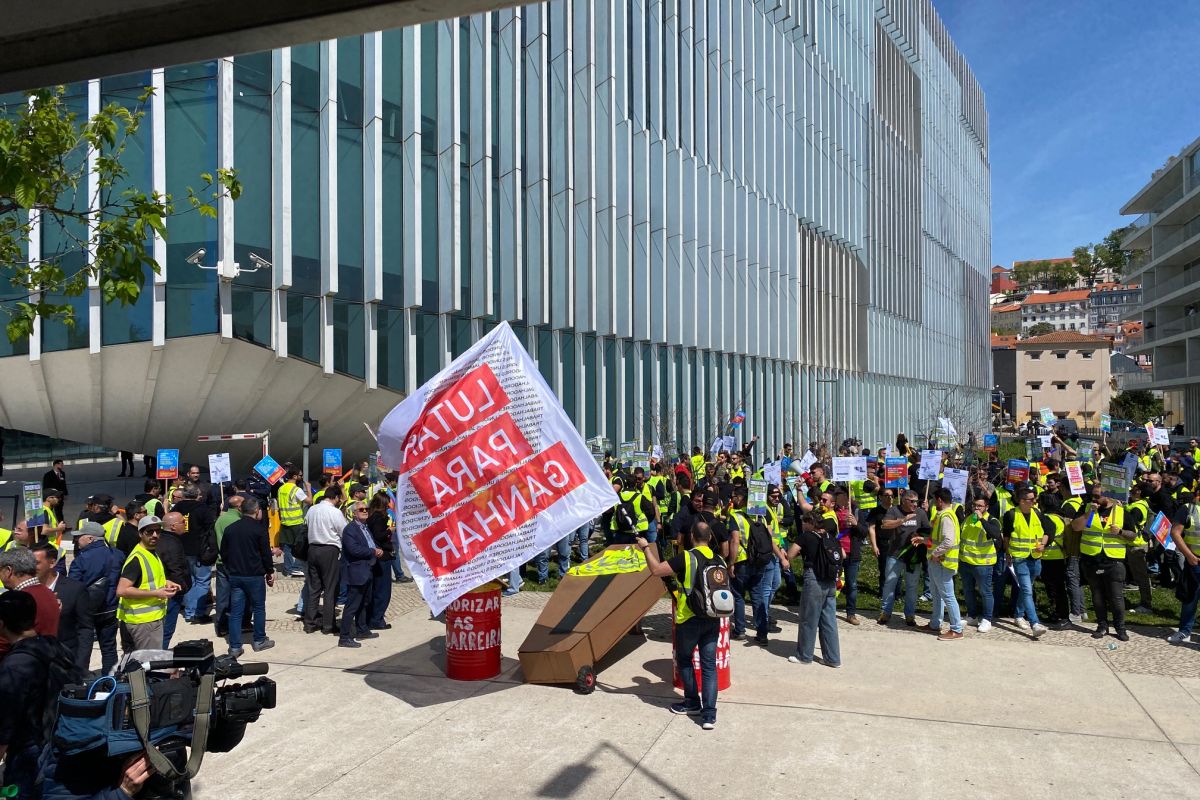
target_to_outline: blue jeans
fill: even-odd
[[[945,613],[948,612],[950,629],[958,633],[962,632],[963,626],[959,607],[954,588],[954,572],[943,565],[931,559],[927,565],[933,598],[933,606],[930,626],[935,631],[939,629]]]
[[[847,616],[857,616],[857,597],[858,593],[857,582],[858,575],[861,567],[861,561],[848,561],[844,563],[844,591],[846,599],[846,608]]]
[[[241,576],[229,575],[231,605],[228,638],[230,649],[237,649],[242,647],[242,623],[248,607],[252,615],[253,627],[253,641],[257,643],[266,640],[265,620],[265,606],[266,588],[263,576]]]
[[[1019,588],[1014,582],[1013,574],[1009,571],[1004,554],[998,554],[997,564],[993,568],[993,586],[994,612],[996,616],[1005,616],[1005,591],[1007,587],[1013,586],[1013,599],[1009,606],[1013,611],[1014,616],[1019,614],[1018,598]]]
[[[537,573],[537,583],[547,582],[549,575],[549,564],[552,552],[556,553],[560,579],[565,575],[570,566],[570,536],[560,540],[546,550],[537,554],[534,558],[534,562]]]
[[[284,543],[280,545],[283,555],[283,573],[290,576],[295,571],[304,569],[303,563],[298,561],[294,556],[292,550],[292,545],[288,543]]]
[[[759,570],[752,572],[749,578],[749,586],[756,639],[760,641],[767,641],[769,628],[769,611],[771,597],[779,583],[780,577],[780,563],[773,557],[770,562]]]
[[[518,592],[523,584],[522,571],[522,567],[518,566],[511,571],[508,578],[510,588],[501,593],[514,594]]]
[[[889,556],[887,560],[887,575],[882,594],[882,615],[890,615],[896,600],[901,577],[904,577],[905,594],[904,605],[904,615],[906,619],[912,619],[915,615],[917,599],[917,587],[919,576],[919,564],[910,569],[902,560]]]
[[[645,535],[646,541],[653,543],[657,541],[658,536],[657,521],[652,519],[648,521],[648,527]]]
[[[117,648],[117,637],[118,627],[115,618],[110,623],[96,628],[96,637],[101,653],[102,666],[101,673],[106,675],[111,673],[118,661]]]
[[[685,703],[693,707],[698,704],[702,709],[701,722],[716,722],[717,680],[716,654],[721,620],[693,617],[675,628],[675,661],[683,686]],[[701,686],[697,689],[692,653],[698,648],[701,671]]]
[[[1036,571],[1040,569],[1040,562],[1031,558],[1013,559],[1012,563],[1020,588],[1020,593],[1016,601],[1017,617],[1025,616],[1030,625],[1038,625],[1039,621],[1033,597],[1033,581],[1036,576]]]
[[[402,567],[402,560],[398,552],[392,560],[385,562],[390,571],[390,575],[397,580],[406,577]]]
[[[961,578],[966,604],[968,617],[987,619],[990,623],[993,619],[994,608],[993,585],[993,565],[970,565],[960,563],[959,573]],[[982,613],[980,613],[980,605],[977,599],[976,586],[982,598]]]
[[[590,536],[592,528],[591,524],[587,523],[574,532],[569,539],[569,541],[577,541],[581,560],[585,561],[589,558],[590,550]]]
[[[1183,603],[1181,610],[1180,619],[1179,631],[1185,634],[1191,635],[1194,626],[1198,605],[1200,605],[1200,589],[1198,589],[1187,602]],[[1200,565],[1193,567],[1185,565],[1185,569],[1192,572],[1200,580]]]
[[[731,620],[731,635],[736,636],[744,635],[747,625],[746,620],[744,595],[749,585],[749,571],[746,562],[736,562],[730,575],[731,579],[730,583],[734,596],[734,608]]]
[[[819,635],[823,659],[830,666],[839,666],[841,661],[836,619],[836,580],[819,581],[811,569],[805,569],[803,576],[803,586],[801,598],[801,616],[796,655],[803,663],[811,663],[814,657],[815,644]]]
[[[166,615],[163,619],[163,649],[168,649],[170,645],[185,598],[182,598],[177,595],[168,600]]]
[[[212,567],[201,565],[198,557],[188,556],[188,561],[191,573],[192,585],[184,597],[183,610],[184,617],[189,621],[197,615],[203,616],[207,611],[209,590],[210,586]]]

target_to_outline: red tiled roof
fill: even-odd
[[[1005,276],[997,275],[992,278],[991,285],[991,293],[996,294],[1010,292],[1018,290],[1021,286],[1015,281]]]
[[[1098,346],[1109,346],[1112,340],[1108,337],[1094,336],[1083,334],[1077,331],[1057,331],[1039,336],[1023,339],[1017,344],[1023,345],[1041,346],[1059,344],[1088,344]]]
[[[991,311],[994,313],[1005,313],[1018,311],[1021,307],[1021,302],[1014,303],[991,306]]]
[[[991,347],[994,349],[1013,349],[1019,338],[1014,335],[1005,335],[991,334]]]
[[[1051,303],[1078,302],[1088,300],[1090,295],[1090,290],[1085,289],[1083,290],[1069,290],[1056,292],[1031,294],[1023,301],[1023,305],[1037,305]]]

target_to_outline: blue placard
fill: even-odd
[[[156,457],[156,478],[159,480],[174,480],[178,478],[179,458],[179,449],[158,449]]]
[[[890,457],[885,460],[885,488],[908,488],[908,460],[904,457]]]
[[[339,448],[327,448],[323,450],[323,472],[340,475],[342,470],[342,450]]]
[[[270,456],[266,455],[254,466],[254,470],[270,483],[275,484],[284,476],[285,472],[283,468]]]
[[[989,449],[993,450],[998,448],[998,435],[994,434],[984,434],[983,439],[983,446],[985,450]]]

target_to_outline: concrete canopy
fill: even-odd
[[[516,0],[257,0],[251,3],[222,0],[107,0],[101,4],[81,0],[63,0],[51,3],[24,3],[7,15],[0,36],[0,92],[15,91],[340,37],[483,12],[521,4]]]

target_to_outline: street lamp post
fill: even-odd
[[[1026,395],[1025,397],[1029,400],[1030,414],[1030,420],[1034,419],[1034,408],[1033,399],[1034,399],[1032,395]]]

